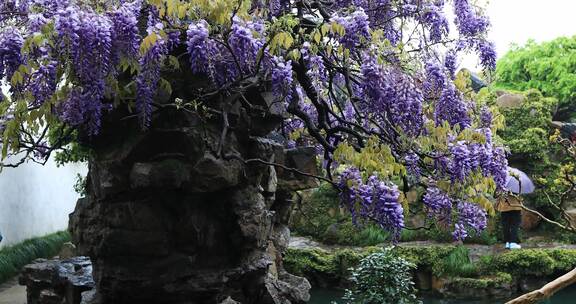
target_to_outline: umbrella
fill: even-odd
[[[510,191],[517,194],[523,194],[532,193],[535,188],[534,184],[528,176],[523,172],[517,169],[512,167],[508,167],[507,183],[506,188]]]

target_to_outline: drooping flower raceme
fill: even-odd
[[[454,0],[454,10],[456,17],[455,22],[459,31],[461,35],[466,36],[474,36],[479,34],[485,32],[490,24],[487,18],[477,13],[473,7],[469,0]]]
[[[452,126],[459,125],[461,129],[467,128],[472,124],[468,112],[468,106],[464,100],[462,95],[456,88],[454,84],[450,83],[444,87],[439,100],[436,104],[434,115],[434,119],[438,125],[445,121],[449,123]]]
[[[209,34],[208,25],[204,20],[199,20],[201,21],[190,23],[187,32],[187,49],[190,56],[190,60],[191,68],[192,72],[197,74],[206,73],[208,69],[208,61],[209,63],[208,53],[209,43],[208,39]]]
[[[0,33],[0,78],[6,77],[11,78],[14,73],[23,62],[24,58],[23,59],[20,51],[23,44],[23,38],[15,28],[9,27],[4,29]]]
[[[105,16],[92,12],[83,11],[71,6],[63,10],[59,11],[56,17],[55,29],[61,38],[62,46],[70,50],[75,72],[79,80],[83,85],[79,93],[78,88],[64,103],[62,118],[71,125],[77,126],[83,123],[87,125],[88,132],[93,135],[99,133],[102,112],[106,107],[102,102],[106,88],[106,78],[111,70],[112,64],[112,31],[113,25],[110,19]],[[70,110],[74,113],[65,113]]]
[[[404,226],[404,221],[403,208],[399,201],[400,194],[396,185],[390,184],[380,180],[377,176],[371,175],[364,184],[357,168],[347,168],[340,176],[339,186],[342,192],[341,196],[343,202],[350,211],[353,217],[353,221],[357,223],[359,218],[372,220],[384,229],[394,233],[394,237],[397,241],[401,230]]]
[[[434,187],[429,187],[426,192],[422,199],[427,211],[428,215],[436,218],[443,221],[450,221],[450,217],[452,210],[452,201],[448,195],[438,188]]]
[[[458,240],[462,240],[468,236],[470,231],[474,234],[478,234],[486,228],[487,222],[486,213],[481,207],[476,204],[467,202],[459,202],[457,206],[458,214],[458,220],[455,226],[455,230],[453,234],[454,238]]]
[[[370,28],[369,21],[368,17],[362,8],[359,8],[351,14],[347,16],[337,16],[333,17],[333,20],[344,27],[345,33],[340,39],[340,43],[344,46],[349,49],[353,49],[361,43],[369,39],[370,35]]]
[[[228,42],[234,54],[235,58],[240,66],[243,73],[248,73],[252,72],[257,60],[258,53],[264,42],[254,36],[253,32],[257,31],[254,25],[259,26],[258,24],[244,22],[239,18],[234,18]]]
[[[480,58],[481,65],[485,68],[489,70],[495,70],[496,66],[496,57],[497,57],[494,44],[491,41],[481,40],[476,43],[476,48]]]
[[[285,100],[290,101],[292,96],[292,86],[293,80],[292,73],[292,64],[290,60],[286,61],[281,58],[275,57],[274,60],[274,66],[272,70],[272,86],[273,92],[276,98]]]
[[[126,2],[113,12],[111,14],[111,19],[113,23],[113,43],[112,47],[113,51],[112,54],[114,58],[112,61],[114,64],[118,64],[121,58],[133,58],[137,56],[140,43],[140,36],[138,32],[138,19],[141,8],[141,1],[138,0],[133,2]]]
[[[414,84],[414,80],[403,73],[399,71],[383,67],[372,61],[366,60],[361,68],[364,79],[362,90],[365,96],[365,101],[360,105],[369,113],[373,113],[380,116],[377,119],[385,126],[392,123],[394,127],[398,127],[405,133],[412,136],[419,134],[423,125],[422,109],[423,95],[419,88]]]

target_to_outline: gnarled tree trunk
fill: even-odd
[[[576,283],[576,269],[575,269],[545,285],[539,289],[525,294],[506,303],[507,304],[532,304],[537,303],[550,297],[557,292],[562,289],[572,284]]]

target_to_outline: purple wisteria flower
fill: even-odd
[[[435,187],[429,187],[424,195],[422,200],[426,209],[428,216],[437,218],[439,220],[450,221],[450,217],[452,210],[452,202],[449,196],[441,190]]]
[[[447,121],[452,126],[459,125],[461,129],[468,128],[471,124],[471,120],[468,114],[468,104],[463,100],[463,96],[456,88],[454,84],[450,83],[445,86],[442,92],[440,98],[436,104],[434,115],[434,118],[437,125],[441,125],[443,121]]]
[[[469,37],[478,35],[485,32],[488,28],[490,24],[487,18],[477,13],[468,0],[454,0],[454,12],[456,16],[455,22],[459,31],[461,35]]]
[[[370,22],[368,17],[362,8],[359,8],[350,15],[342,16],[336,16],[332,18],[333,21],[343,26],[345,30],[345,34],[340,38],[340,43],[349,49],[353,49],[360,45],[363,40],[368,40],[370,37]]]
[[[484,230],[487,226],[487,222],[486,211],[476,204],[467,202],[459,202],[457,207],[458,215],[458,220],[455,226],[455,230],[453,234],[454,238],[458,240],[461,240],[468,236],[469,232],[471,232],[474,234],[478,234]]]

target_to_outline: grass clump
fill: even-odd
[[[48,258],[56,256],[64,243],[70,241],[70,236],[68,232],[57,232],[46,236],[29,239],[14,245],[6,247],[0,250],[0,284],[5,282],[19,273],[21,268],[35,259],[40,258]]]
[[[446,256],[437,263],[433,269],[433,273],[439,275],[443,275],[451,277],[472,277],[478,275],[478,269],[475,264],[472,263],[469,257],[469,249],[464,246],[457,246]]]

